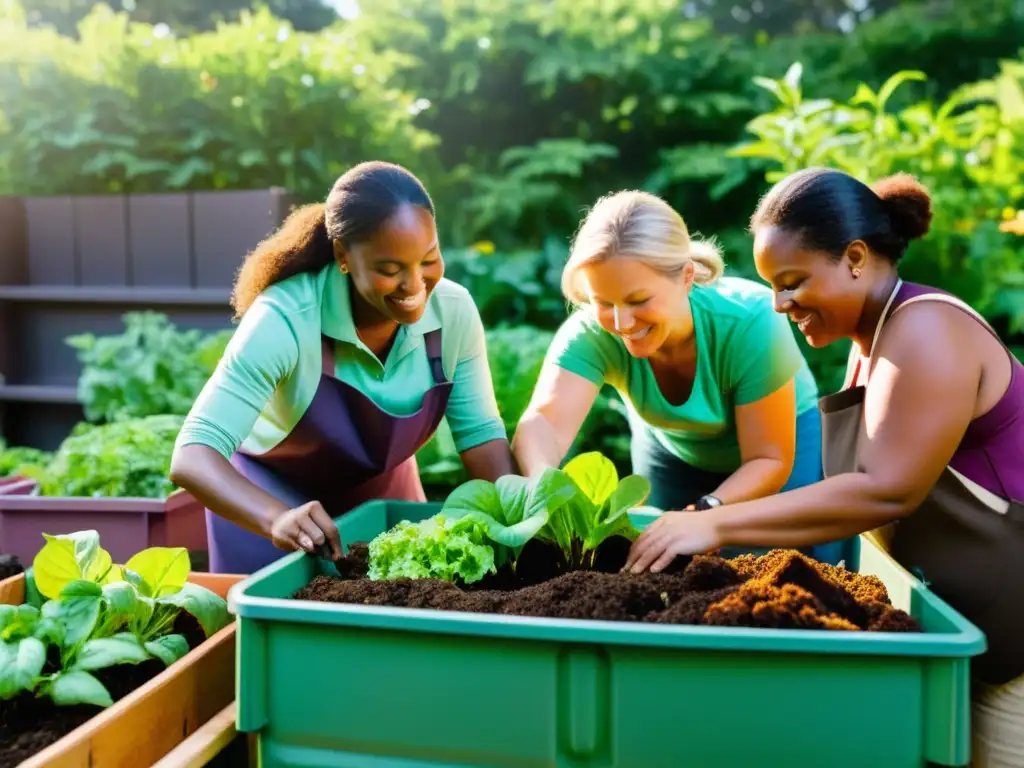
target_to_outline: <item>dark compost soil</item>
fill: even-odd
[[[103,711],[101,707],[86,705],[58,707],[48,698],[36,698],[32,695],[23,693],[16,698],[0,702],[0,768],[12,768],[55,742]],[[93,673],[106,687],[115,703],[167,669],[161,660],[151,659],[136,665],[117,665]],[[183,634],[192,650],[205,640],[205,636],[198,622],[189,613],[181,612],[171,632]],[[56,670],[56,660],[51,658],[42,672],[49,674]],[[56,655],[55,649],[51,647],[51,653]]]
[[[294,595],[295,599],[525,616],[741,627],[912,632],[923,631],[917,621],[903,611],[892,607],[884,585],[879,579],[817,562],[793,550],[774,550],[762,556],[745,555],[727,560],[711,555],[677,558],[666,572],[633,574],[619,572],[628,554],[629,541],[620,537],[604,543],[593,571],[563,572],[560,555],[552,546],[532,540],[524,549],[514,571],[508,566],[472,585],[461,586],[434,579],[372,581],[367,578],[367,545],[353,544],[348,555],[337,564],[341,578],[321,574]]]
[[[7,579],[22,573],[25,567],[15,555],[5,554],[0,554],[0,581]]]

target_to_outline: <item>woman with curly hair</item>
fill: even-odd
[[[445,417],[469,475],[489,480],[515,472],[506,433],[494,395],[480,317],[469,291],[445,279],[431,199],[421,183],[406,169],[380,161],[355,166],[337,180],[325,202],[300,208],[248,256],[238,276],[231,301],[240,323],[223,357],[186,419],[175,446],[170,478],[206,505],[211,572],[252,573],[290,550],[317,551],[326,543],[333,559],[341,557],[341,541],[333,519],[370,498],[426,501],[414,455]]]
[[[971,661],[974,678],[974,765],[1024,766],[1024,647],[1019,612],[1024,600],[1024,378],[1024,368],[979,313],[951,294],[901,280],[896,267],[910,241],[928,233],[932,214],[929,192],[913,178],[902,174],[881,180],[872,188],[839,170],[811,169],[784,178],[762,200],[752,220],[755,262],[760,276],[774,287],[776,310],[787,315],[815,348],[850,338],[853,342],[844,390],[822,399],[824,481],[776,495],[732,504],[697,514],[670,511],[654,522],[635,542],[626,567],[634,572],[663,569],[677,555],[698,553],[728,545],[795,547],[866,533],[987,635],[987,652]]]

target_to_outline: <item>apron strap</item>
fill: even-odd
[[[332,377],[335,375],[335,357],[334,340],[325,334],[322,334],[321,344],[322,350],[322,374]]]
[[[436,384],[444,384],[448,381],[445,375],[442,362],[442,343],[441,328],[424,334],[424,341],[433,378]],[[322,334],[322,372],[326,375],[333,377],[335,372],[334,339]]]
[[[442,355],[442,332],[440,328],[429,332],[424,335],[424,340],[428,358],[435,384],[443,384],[448,382],[443,368]]]
[[[956,297],[945,294],[931,293],[917,296],[907,300],[899,305],[892,311],[893,315],[901,309],[909,305],[920,302],[931,301],[941,302],[955,307],[976,319],[1004,348],[1011,355],[1011,359],[1015,359],[1006,344],[983,316],[965,302]]]

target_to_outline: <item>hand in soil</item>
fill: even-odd
[[[333,560],[343,557],[340,535],[337,526],[319,502],[313,501],[283,513],[275,520],[271,529],[271,535],[274,545],[281,549],[291,551],[299,549],[311,554],[327,541]]]
[[[624,568],[635,574],[648,570],[653,573],[662,572],[678,555],[692,555],[705,553],[719,548],[721,543],[715,524],[715,514],[709,511],[664,512],[641,533],[633,544]]]

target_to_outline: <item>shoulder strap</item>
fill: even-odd
[[[440,384],[447,383],[447,379],[443,368],[442,353],[442,329],[436,329],[425,334],[424,339],[427,354],[435,384]]]
[[[329,376],[335,376],[335,355],[334,340],[325,334],[322,334],[322,373]]]
[[[947,294],[929,293],[910,298],[893,309],[890,316],[907,306],[918,302],[933,301],[945,303],[955,307],[973,317],[985,327],[1002,346],[1007,347],[1003,341],[985,318],[967,303],[956,297]]]

